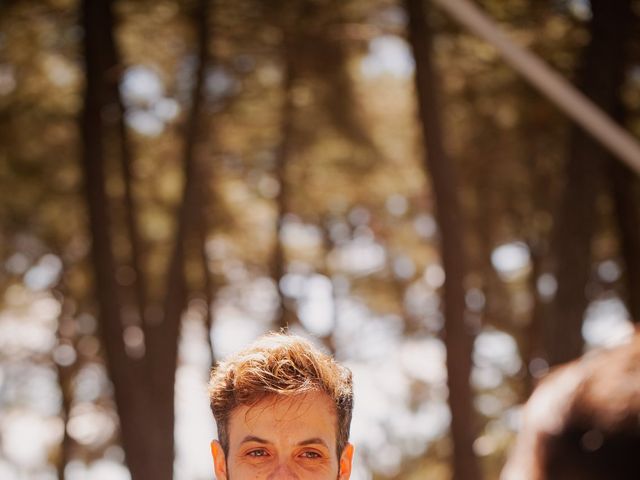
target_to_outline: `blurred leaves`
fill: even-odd
[[[209,46],[213,61],[206,74],[206,98],[201,106],[209,124],[198,152],[208,169],[205,245],[190,245],[187,277],[192,287],[201,284],[201,264],[195,248],[205,248],[207,269],[219,293],[214,300],[216,316],[243,320],[257,331],[268,328],[276,290],[267,278],[277,230],[276,198],[282,186],[275,170],[280,131],[284,42],[293,46],[293,152],[287,165],[288,208],[282,235],[286,274],[329,279],[338,356],[365,349],[351,336],[357,318],[368,318],[371,338],[391,338],[395,349],[405,349],[404,341],[438,337],[442,323],[438,310],[442,278],[432,196],[422,168],[412,77],[414,67],[403,36],[407,15],[394,1],[220,0],[212,16]],[[75,354],[69,429],[73,442],[72,458],[119,457],[112,399],[95,324],[96,309],[87,257],[90,245],[80,172],[78,119],[84,86],[78,6],[76,0],[0,1],[0,292],[1,405],[9,410],[34,403],[21,397],[18,383],[28,365],[50,372],[67,358],[56,337],[63,326],[72,332],[68,344]],[[530,373],[526,364],[539,276],[547,272],[546,255],[556,201],[562,188],[569,124],[553,106],[538,96],[500,60],[493,49],[437,14],[435,52],[442,81],[445,140],[460,175],[459,196],[469,224],[464,239],[470,251],[467,308],[483,332],[503,332],[515,339],[522,366],[501,372],[497,383],[475,386],[485,426],[478,447],[488,478],[495,478],[513,429],[513,409],[523,398]],[[183,183],[182,152],[192,87],[196,39],[191,20],[193,0],[116,1],[116,36],[123,62],[113,74],[120,82],[133,155],[132,180],[149,282],[151,318],[158,312]],[[516,40],[534,50],[565,76],[573,78],[580,51],[590,38],[577,2],[484,1],[479,2]],[[592,215],[597,225],[588,294],[590,303],[622,294],[622,279],[604,280],[598,267],[607,261],[623,270],[609,193],[603,192]],[[448,478],[449,439],[443,434],[420,448],[397,448],[397,466],[377,465],[365,446],[362,453],[377,478]],[[503,275],[492,262],[492,254],[502,245],[522,246],[531,254],[518,275]],[[623,91],[631,128],[638,132],[638,59],[632,59]],[[60,260],[70,312],[59,316],[62,298],[50,295],[59,277],[48,283],[41,278],[51,255]],[[400,408],[424,404],[440,391],[418,378]],[[118,166],[111,160],[107,182],[110,201],[118,206],[124,194]],[[116,249],[122,256],[131,249],[125,235],[115,236]],[[302,288],[290,298],[301,313],[308,292]],[[113,210],[117,229],[125,229],[123,205]],[[385,444],[402,436],[381,423]],[[85,420],[96,413],[106,423],[99,431]],[[64,415],[58,400],[47,416]],[[105,122],[113,122],[117,111],[104,110]],[[214,340],[226,332],[222,317]],[[126,285],[129,272],[122,270],[119,279]],[[203,298],[194,287],[190,300]]]

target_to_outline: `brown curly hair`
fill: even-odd
[[[348,441],[353,407],[353,391],[351,371],[317,349],[308,341],[300,337],[284,333],[271,333],[261,337],[246,349],[221,362],[212,370],[209,386],[210,406],[217,424],[218,438],[225,453],[228,454],[229,442],[228,421],[231,413],[237,406],[251,406],[270,396],[288,396],[319,391],[326,393],[334,403],[337,416],[337,452],[339,458]]]

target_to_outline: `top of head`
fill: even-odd
[[[271,333],[261,337],[244,350],[219,363],[213,371],[210,379],[209,392],[211,408],[217,423],[219,439],[224,448],[228,448],[228,420],[231,413],[236,407],[253,405],[270,396],[290,396],[313,392],[324,392],[332,401],[335,406],[337,418],[337,446],[339,453],[348,441],[349,431],[353,405],[353,393],[351,372],[328,355],[324,354],[308,341],[300,337],[283,333]]]

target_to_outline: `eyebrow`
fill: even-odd
[[[305,446],[314,444],[318,444],[322,445],[326,448],[329,448],[326,442],[322,439],[318,437],[308,439],[304,440],[298,443],[297,446]],[[254,442],[262,444],[267,444],[271,443],[270,441],[253,435],[249,435],[245,437],[240,443],[242,444],[250,442]]]
[[[248,435],[240,442],[242,444],[250,442],[254,442],[264,444],[266,444],[271,443],[267,440],[256,436]]]
[[[322,439],[318,437],[314,437],[316,438],[311,438],[300,442],[299,441],[298,446],[303,446],[315,444],[319,444],[324,446],[324,447],[328,449],[329,448],[326,442]]]

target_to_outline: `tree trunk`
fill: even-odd
[[[152,463],[146,444],[149,433],[148,425],[153,425],[153,404],[145,385],[144,366],[141,360],[134,360],[127,355],[123,339],[121,290],[116,281],[116,264],[112,248],[111,224],[105,187],[105,156],[103,110],[108,104],[108,86],[106,80],[113,70],[104,54],[108,49],[113,27],[113,20],[110,0],[84,0],[82,4],[82,20],[84,31],[86,86],[81,128],[82,146],[82,164],[85,182],[84,187],[88,209],[89,224],[92,240],[91,255],[95,276],[94,285],[98,306],[98,318],[106,355],[106,362],[114,387],[116,404],[120,420],[122,443],[133,480],[147,478],[147,464]]]
[[[552,234],[552,257],[556,265],[557,292],[553,302],[545,337],[548,360],[551,365],[565,362],[578,357],[582,353],[583,343],[581,328],[588,300],[585,290],[591,271],[591,244],[595,228],[596,201],[599,185],[598,178],[603,172],[604,163],[608,155],[605,149],[581,129],[574,125],[571,135],[568,162],[566,168],[566,184],[554,222],[554,230]],[[591,4],[593,15],[590,24],[591,41],[586,48],[578,78],[578,82],[584,93],[606,112],[612,113],[624,78],[625,56],[632,16],[630,0],[593,0]]]
[[[640,212],[638,202],[638,179],[634,172],[615,158],[610,158],[610,171],[616,220],[620,241],[621,256],[624,263],[623,272],[625,299],[626,305],[632,319],[636,323],[640,323]]]
[[[194,15],[197,32],[197,69],[191,101],[191,108],[186,127],[183,158],[184,166],[184,177],[183,196],[177,214],[177,223],[172,254],[167,271],[162,323],[148,326],[149,340],[148,358],[153,366],[151,377],[154,399],[157,404],[159,434],[155,448],[156,456],[166,456],[164,469],[171,473],[167,478],[172,477],[174,448],[174,389],[178,355],[178,341],[182,314],[186,305],[187,295],[187,287],[185,269],[188,239],[197,232],[197,222],[201,213],[200,188],[203,181],[199,145],[202,134],[201,122],[204,99],[204,88],[208,63],[208,48],[209,30],[208,26],[209,0],[199,0]]]
[[[607,163],[613,202],[620,245],[620,253],[623,263],[623,283],[624,299],[632,320],[636,323],[640,323],[640,260],[640,206],[638,202],[640,197],[638,176],[633,170],[613,156],[609,154]],[[613,111],[613,118],[623,125],[627,122],[629,112],[623,101],[621,89],[618,88]],[[627,66],[635,63],[637,59],[631,58],[623,58]],[[638,23],[637,16],[632,16],[636,24]],[[626,27],[632,29],[631,24]]]
[[[294,85],[293,56],[291,50],[293,46],[288,33],[284,31],[283,50],[283,70],[282,101],[280,125],[280,142],[277,149],[275,173],[279,184],[279,190],[276,200],[277,215],[276,220],[276,229],[274,249],[271,264],[271,274],[278,290],[280,307],[277,322],[279,329],[286,329],[296,318],[295,312],[291,310],[281,286],[281,281],[285,273],[286,260],[281,237],[284,218],[287,212],[288,204],[288,193],[287,168],[291,154],[292,144],[294,107],[292,90]]]
[[[545,374],[547,369],[544,338],[545,332],[545,322],[549,312],[551,297],[538,284],[542,276],[549,273],[549,233],[547,227],[529,219],[552,213],[553,201],[549,193],[550,174],[541,167],[541,162],[548,151],[542,147],[545,143],[540,135],[531,135],[531,132],[544,132],[547,117],[538,115],[529,116],[521,126],[520,130],[527,154],[527,169],[531,184],[529,195],[531,203],[524,229],[524,238],[530,253],[531,270],[527,282],[530,295],[534,303],[529,312],[529,323],[519,336],[520,351],[526,372],[523,380],[522,403],[530,396],[538,379]],[[531,109],[535,102],[539,101],[536,94],[533,98],[534,92],[528,91],[523,94],[523,101],[519,107],[524,110]]]
[[[335,283],[330,266],[329,260],[329,256],[334,247],[334,244],[329,231],[329,219],[322,217],[319,223],[322,235],[323,259],[321,273],[327,277],[331,283],[331,299],[332,305],[331,318],[331,329],[326,335],[321,338],[323,344],[332,355],[336,353],[336,348],[334,334],[338,321],[338,297]]]
[[[200,287],[206,306],[203,319],[204,326],[207,333],[206,341],[208,346],[211,357],[211,368],[216,364],[216,357],[211,335],[214,319],[213,303],[218,287],[211,274],[207,249],[207,242],[209,230],[211,213],[211,209],[206,207],[211,204],[211,198],[209,194],[209,180],[211,176],[211,167],[200,161],[199,166],[200,173],[197,186],[199,194],[200,214],[195,226],[196,232],[194,243],[195,248],[198,252],[199,261],[202,272],[202,280]],[[202,118],[200,131],[204,131],[209,124],[204,118]]]
[[[124,119],[125,109],[120,91],[118,82],[114,82],[112,87],[119,113],[117,118],[120,146],[120,157],[124,188],[125,221],[131,245],[130,262],[134,274],[132,294],[135,298],[140,323],[144,322],[148,297],[144,256],[144,247],[137,222],[138,214],[138,206],[134,195],[132,170],[133,160],[131,144]],[[114,42],[112,52],[114,65],[119,64],[119,56]]]
[[[76,357],[76,361],[71,365],[61,365],[54,360],[53,362],[56,367],[62,402],[62,409],[61,416],[63,424],[63,429],[62,440],[60,444],[60,451],[57,459],[56,466],[58,480],[64,480],[66,466],[72,458],[71,453],[73,444],[73,440],[69,434],[67,427],[74,395],[73,386],[73,380],[79,368],[80,359]],[[69,297],[65,282],[66,268],[64,266],[60,275],[60,280],[55,290],[56,295],[60,300],[61,307],[58,319],[58,325],[57,334],[58,344],[64,344],[73,345],[74,349],[77,353],[75,333],[70,334],[68,326],[70,322],[74,321],[72,317],[74,313],[70,307]]]
[[[203,96],[208,45],[208,0],[199,0],[196,14],[198,33],[198,64],[190,114],[186,132],[184,156],[185,180],[183,199],[179,209],[173,254],[168,269],[163,320],[158,324],[144,323],[146,355],[138,359],[130,358],[125,347],[122,311],[127,296],[116,280],[117,263],[112,247],[112,229],[105,186],[105,135],[104,110],[120,99],[114,97],[113,76],[118,74],[117,57],[113,35],[113,16],[110,0],[82,0],[86,72],[85,106],[82,117],[82,161],[92,243],[92,257],[101,331],[110,377],[113,381],[116,405],[120,419],[121,438],[132,479],[170,480],[173,476],[174,448],[174,389],[180,319],[186,300],[186,285],[184,272],[185,244],[188,232],[194,228],[200,203],[196,179],[200,178],[195,154]],[[122,172],[129,184],[125,197],[128,233],[133,244],[138,242],[130,175],[130,161],[123,124],[120,124]],[[132,252],[134,269],[142,269],[137,261],[141,252],[135,245]],[[144,290],[140,290],[140,301],[144,303]]]
[[[473,395],[470,384],[471,358],[473,335],[465,321],[464,280],[466,268],[465,250],[463,242],[464,227],[456,190],[457,186],[453,165],[447,157],[443,143],[442,124],[439,101],[438,78],[433,64],[432,35],[427,18],[426,4],[421,0],[405,0],[409,16],[409,39],[412,47],[416,65],[416,88],[423,135],[426,149],[425,168],[428,172],[436,202],[436,217],[440,228],[442,261],[446,276],[444,287],[445,342],[447,350],[447,359],[449,398],[451,413],[451,432],[453,443],[453,479],[458,480],[476,480],[482,477],[473,449],[473,443],[476,436],[476,424],[472,404]]]

